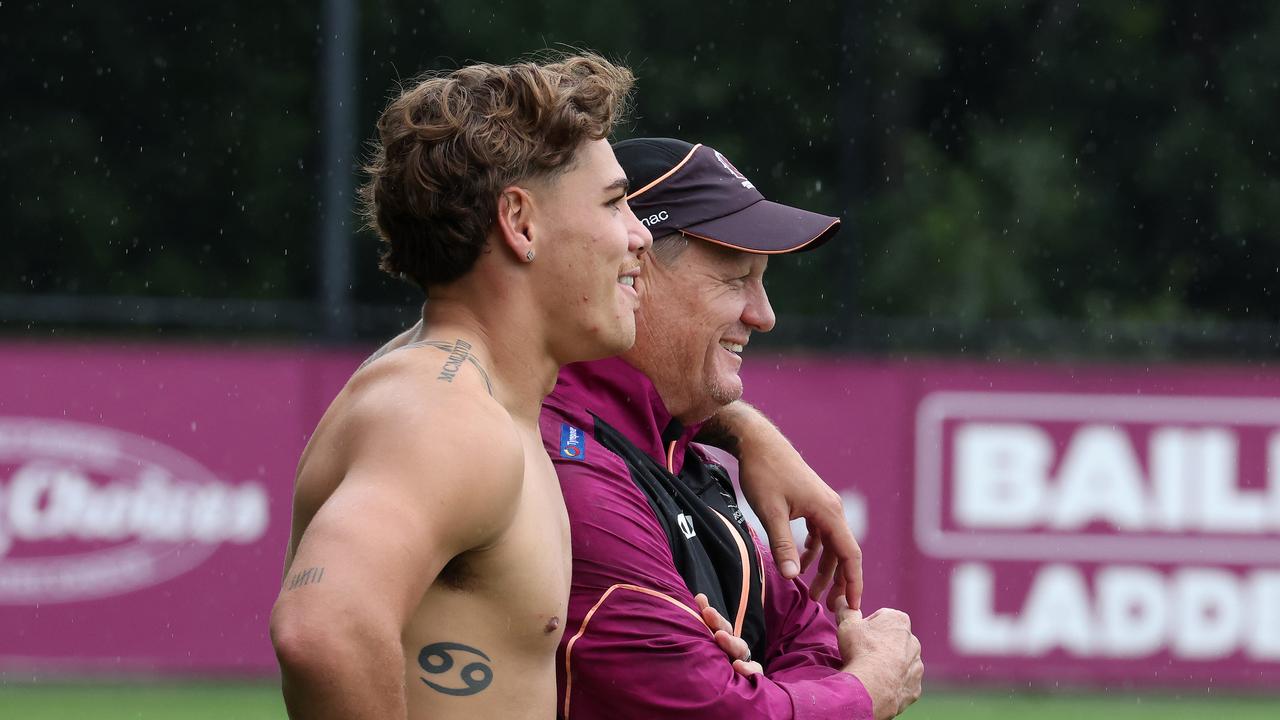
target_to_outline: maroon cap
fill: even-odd
[[[675,232],[752,253],[777,254],[813,249],[832,237],[840,227],[839,219],[768,201],[721,153],[709,147],[667,138],[641,138],[622,141],[612,147],[634,190],[626,198],[634,213],[656,238]]]

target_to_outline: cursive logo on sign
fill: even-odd
[[[0,605],[65,602],[116,595],[156,584],[196,568],[224,542],[249,543],[261,538],[269,521],[266,488],[256,482],[226,483],[192,458],[157,441],[106,427],[52,419],[0,417]]]

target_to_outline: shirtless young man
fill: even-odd
[[[630,72],[589,54],[547,64],[475,65],[417,84],[392,101],[378,122],[380,141],[364,194],[370,216],[386,245],[383,268],[417,283],[428,294],[421,329],[408,345],[375,358],[357,371],[324,415],[299,461],[285,579],[271,617],[271,634],[282,669],[285,701],[293,718],[553,718],[556,704],[555,652],[563,631],[571,568],[569,528],[557,476],[538,435],[539,406],[565,363],[618,354],[634,342],[637,297],[631,286],[651,237],[626,206],[627,181],[606,140],[631,88]]]

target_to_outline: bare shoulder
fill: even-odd
[[[371,482],[391,486],[408,499],[448,508],[486,528],[501,523],[512,515],[522,487],[525,461],[523,447],[515,424],[506,409],[489,395],[487,383],[475,373],[457,372],[447,380],[440,377],[448,355],[434,348],[406,349],[387,354],[359,370],[347,385],[341,435],[346,443],[346,482]]]
[[[486,380],[477,373],[457,369],[444,351],[430,347],[409,347],[383,356],[357,372],[348,384],[350,399],[347,431],[358,446],[386,451],[388,443],[399,450],[380,454],[403,455],[419,459],[424,456],[453,457],[449,464],[460,462],[482,469],[499,470],[505,466],[519,477],[523,467],[523,451],[515,424],[506,409],[490,395]]]
[[[419,337],[423,331],[423,324],[420,319],[416,324],[401,333],[386,343],[377,350],[361,364],[360,369],[362,370],[367,366],[393,351],[404,347],[414,342],[415,338]]]

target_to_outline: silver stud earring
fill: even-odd
[[[530,249],[526,252],[525,259],[526,262],[533,262],[535,255],[534,251]]]

